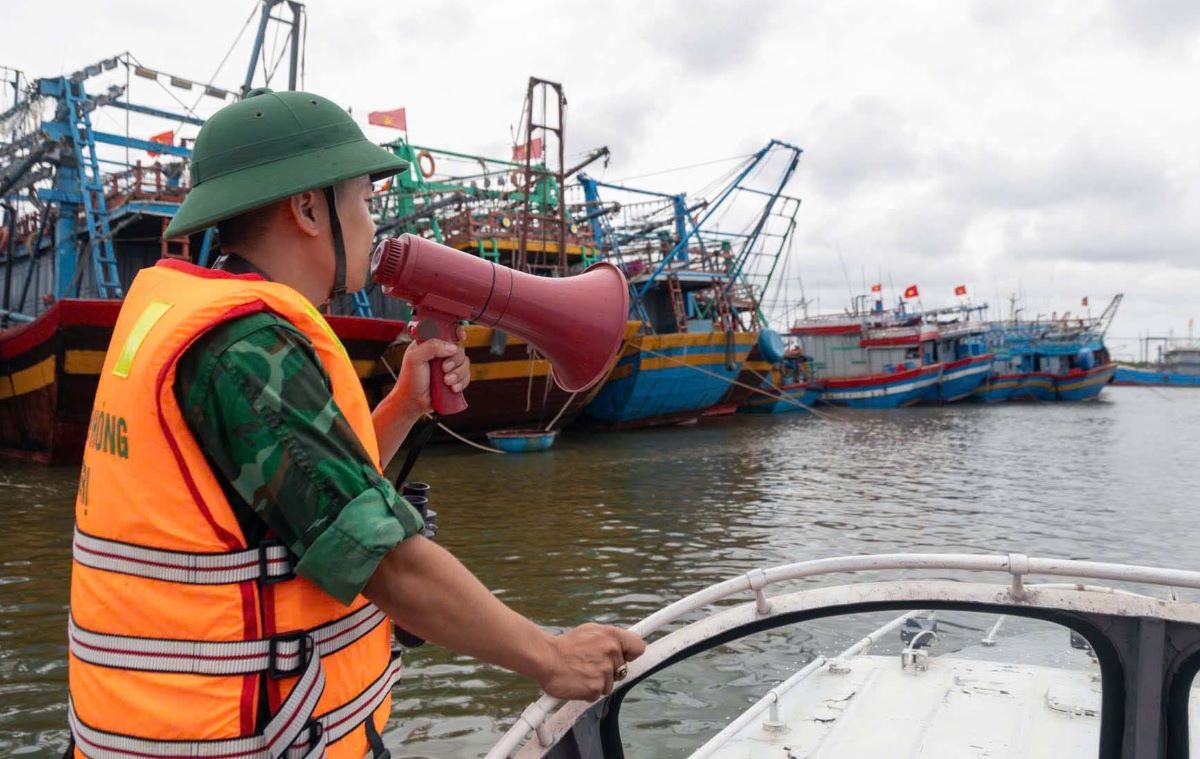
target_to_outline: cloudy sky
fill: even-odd
[[[1017,293],[1028,315],[1080,310],[1080,298],[1088,296],[1095,314],[1116,291],[1127,295],[1111,337],[1187,332],[1189,320],[1200,315],[1200,3],[1189,0],[1051,0],[992,2],[718,2],[710,0],[569,2],[381,2],[310,0],[305,87],[337,100],[365,121],[366,111],[405,106],[414,142],[504,156],[529,74],[563,82],[569,98],[568,153],[607,144],[614,155],[603,176],[674,193],[700,187],[733,163],[658,172],[746,154],[776,136],[806,149],[790,191],[805,200],[787,277],[796,298],[801,285],[816,309],[841,309],[864,282],[881,279],[887,289],[919,284],[924,306],[951,304],[955,284],[966,283],[975,299],[1000,304]],[[163,71],[207,82],[255,4],[252,0],[164,3],[159,0],[6,2],[0,11],[6,32],[0,62],[37,76],[66,72],[124,50]],[[248,32],[215,81],[230,87],[240,85],[248,55]],[[1136,347],[1113,340],[1118,351],[1132,355]],[[371,127],[370,136],[386,140],[389,131]]]

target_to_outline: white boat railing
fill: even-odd
[[[1025,577],[1041,576],[1110,581],[1200,590],[1200,572],[1091,561],[1030,557],[1023,554],[994,555],[899,553],[841,557],[811,560],[767,569],[756,569],[696,592],[665,607],[631,626],[630,630],[646,638],[686,615],[720,601],[748,592],[753,593],[757,611],[763,617],[771,613],[771,602],[764,589],[774,584],[832,574],[875,571],[906,570],[993,572],[1008,575],[1013,598],[1023,598],[1026,593]],[[486,759],[504,759],[520,748],[531,730],[542,748],[549,748],[553,738],[543,723],[564,701],[545,694],[520,714],[516,722],[487,754]],[[1070,586],[1082,590],[1109,592],[1113,589],[1081,585]]]

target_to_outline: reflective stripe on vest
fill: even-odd
[[[329,377],[334,400],[378,470],[378,449],[367,399],[344,347],[319,313],[295,290],[253,277],[233,277],[170,261],[141,271],[128,291],[100,377],[76,509],[69,632],[71,728],[79,755],[117,759],[188,756],[228,759],[313,756],[360,757],[370,749],[368,735],[383,727],[401,662],[391,656],[390,627],[384,614],[361,596],[346,607],[294,572],[294,558],[278,540],[248,547],[236,516],[180,410],[173,388],[176,361],[196,339],[217,325],[241,315],[265,311],[278,315],[306,335]],[[258,714],[270,711],[270,720],[256,732]]]
[[[264,759],[268,757],[285,756],[319,756],[326,746],[343,738],[364,722],[384,701],[400,677],[401,667],[399,659],[395,659],[378,679],[354,700],[326,714],[299,723],[299,731],[289,743],[282,743],[283,736],[296,731],[265,730],[263,735],[224,741],[159,741],[127,737],[97,730],[79,720],[72,704],[68,702],[68,718],[76,740],[87,755],[99,759],[143,759],[154,756],[171,757],[203,757],[207,759]],[[281,709],[272,722],[283,721],[283,714],[296,715],[297,711]]]
[[[188,641],[111,635],[83,629],[70,618],[68,630],[70,652],[83,661],[102,666],[156,672],[181,672],[212,675],[232,675],[262,672],[275,677],[299,674],[305,664],[310,647],[319,655],[330,655],[366,636],[387,619],[384,613],[372,605],[367,605],[346,616],[308,632],[249,641],[229,642]]]
[[[201,554],[154,549],[117,541],[106,540],[89,535],[75,528],[71,554],[75,561],[88,567],[151,579],[184,584],[226,584],[255,580],[267,582],[289,579],[293,576],[291,557],[285,546],[276,541],[264,541],[259,548],[233,552]]]

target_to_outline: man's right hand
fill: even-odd
[[[413,635],[450,649],[519,673],[537,682],[544,691],[561,699],[592,700],[611,692],[614,674],[621,666],[641,655],[646,646],[638,635],[623,629],[589,622],[559,635],[551,635],[501,602],[441,546],[418,535],[402,541],[385,556],[365,586],[363,594]]]
[[[634,660],[644,652],[645,644],[637,634],[621,628],[587,622],[562,634],[550,638],[551,654],[545,664],[545,669],[537,678],[540,686],[547,694],[561,699],[590,701],[612,692],[615,671],[627,662]]]

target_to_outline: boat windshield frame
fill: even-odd
[[[1104,693],[1098,757],[1188,756],[1188,708],[1192,678],[1200,668],[1200,603],[1178,600],[1174,588],[1200,589],[1200,572],[1085,561],[1033,558],[1020,554],[985,556],[962,554],[887,554],[822,559],[751,571],[701,590],[652,614],[631,628],[645,638],[715,603],[753,593],[753,601],[733,607],[727,605],[651,641],[644,655],[629,665],[628,678],[614,686],[613,693],[593,703],[571,702],[556,711],[562,702],[547,696],[526,708],[511,729],[487,755],[491,759],[503,757],[571,756],[552,749],[580,727],[586,735],[604,745],[603,756],[621,756],[618,716],[622,699],[634,685],[666,666],[746,635],[811,619],[869,611],[928,609],[953,609],[1039,618],[1072,629],[1088,640],[1101,666]],[[1007,574],[1008,585],[919,578],[813,587],[768,596],[767,587],[781,583],[839,573],[895,570]],[[1166,592],[1160,597],[1078,581],[1098,580],[1147,585]],[[1068,579],[1072,582],[1026,583],[1030,576]],[[1174,637],[1165,646],[1168,624]],[[1159,654],[1147,660],[1147,651]]]

